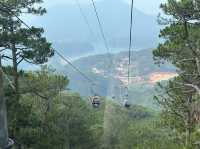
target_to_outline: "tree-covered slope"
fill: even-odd
[[[91,79],[100,85],[91,87],[91,83],[90,83],[78,73],[69,66],[58,67],[58,70],[62,72],[69,77],[70,81],[69,88],[80,93],[80,94],[84,96],[88,96],[94,94],[94,93],[98,94],[102,96],[115,96],[116,100],[121,102],[124,95],[124,89],[127,83],[127,70],[128,62],[127,60],[128,52],[120,52],[122,53],[113,54],[109,57],[107,54],[90,56],[81,58],[72,63],[79,68],[83,72],[88,75]],[[132,75],[131,82],[130,99],[134,104],[138,104],[146,106],[152,106],[153,103],[152,100],[154,93],[154,87],[155,83],[151,79],[157,75],[162,75],[166,73],[170,73],[174,74],[175,70],[171,65],[167,64],[160,67],[154,64],[152,53],[152,50],[143,50],[131,53],[132,56],[131,61],[131,77]],[[114,64],[111,64],[110,58],[112,58]],[[110,75],[110,70],[112,72]]]

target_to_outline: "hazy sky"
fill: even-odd
[[[134,7],[144,12],[145,13],[149,14],[153,14],[157,15],[159,11],[159,7],[160,3],[165,1],[167,0],[134,0],[135,5]],[[45,2],[45,4],[47,8],[50,7],[61,4],[64,5],[69,5],[73,4],[75,0],[44,0]],[[83,4],[89,3],[92,1],[90,0],[78,0]],[[130,2],[132,0],[122,0],[126,2]],[[101,0],[97,0],[95,1],[99,1]]]

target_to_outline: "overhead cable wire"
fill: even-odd
[[[109,46],[108,47],[108,42],[106,38],[102,24],[98,13],[97,8],[95,4],[94,0],[91,0],[92,4],[95,14],[95,15],[97,19],[101,34],[104,42],[105,48],[106,48],[109,55],[111,58],[110,51],[111,53]]]
[[[90,77],[80,70],[77,66],[73,65],[73,63],[61,54],[59,51],[55,50],[55,54],[56,52],[58,56],[68,64],[76,71],[84,78],[90,83],[91,83],[92,86],[97,86],[101,88],[106,89],[98,83],[97,83],[90,78]]]
[[[133,23],[133,12],[134,0],[132,0],[131,3],[131,13],[130,18],[131,16],[130,23],[129,38],[129,56],[128,60],[129,58],[128,65],[128,87],[130,84],[130,73],[131,59],[131,55],[132,41],[132,37]]]
[[[2,68],[0,68],[1,71],[4,76],[8,82],[9,86],[11,87],[14,92],[15,90],[15,88],[11,80],[8,75],[4,72]],[[64,96],[71,97],[78,97],[78,95],[66,95]],[[26,81],[27,86],[28,84],[29,89],[32,88],[32,87],[28,81]],[[39,93],[35,91],[33,93],[38,96],[38,94],[41,98],[43,96],[39,95]]]
[[[88,29],[90,33],[94,38],[95,36],[95,35],[89,22],[86,15],[85,14],[83,10],[79,1],[80,0],[74,0],[75,2],[75,3],[79,9],[82,16],[85,22],[85,23],[88,27]]]
[[[108,53],[111,58],[110,53],[109,47],[103,30],[103,29],[100,19],[98,15],[98,14],[94,1],[92,2],[95,13],[96,17],[97,15],[98,24],[100,28],[100,30],[104,43],[105,47],[108,52]],[[91,35],[94,37],[95,37],[95,33],[94,33],[90,24],[87,18],[87,17],[84,12],[82,8],[79,0],[75,0],[75,2],[80,11],[81,14],[86,24],[87,25]],[[111,59],[111,64],[112,64],[112,60]],[[92,84],[93,87],[95,84]],[[110,61],[110,58],[108,58],[109,59]],[[110,66],[109,69],[111,66],[110,64]],[[106,90],[105,87],[104,89]]]
[[[91,85],[100,86],[96,83],[91,79],[77,67],[72,64],[72,62],[71,62],[61,54],[61,53],[54,49],[54,52],[57,53],[58,56],[66,62],[75,70],[87,80],[87,81],[91,83]],[[32,31],[31,27],[27,24],[14,13],[12,11],[9,7],[4,4],[5,3],[0,2],[0,4],[8,10],[9,11],[5,11],[9,14],[12,14],[13,15],[23,24],[31,31]]]
[[[93,80],[92,80],[85,74],[79,69],[75,66],[71,63],[73,62],[71,62],[60,53],[61,52],[55,51],[59,57],[60,57],[66,62],[75,70],[79,73],[88,81],[93,84],[94,83]]]
[[[0,0],[0,3],[3,7],[7,9],[8,10],[5,10],[6,13],[11,14],[14,16],[23,24],[29,29],[32,30],[30,26],[27,24],[14,13],[9,7],[10,6],[8,6],[2,2]],[[3,8],[3,10],[4,10],[4,9]]]
[[[95,4],[94,0],[91,0],[92,4],[95,14],[95,15],[97,19],[98,24],[100,31],[103,41],[105,47],[107,51],[108,61],[109,62],[111,63],[109,64],[108,65],[109,74],[108,74],[110,77],[112,81],[113,79],[113,74],[112,76],[113,68],[113,60],[110,52],[111,52],[110,48],[109,47],[108,42],[105,35],[102,23],[99,16],[96,5]]]

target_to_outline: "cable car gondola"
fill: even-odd
[[[124,100],[123,106],[126,108],[130,108],[131,106],[131,105],[128,100]]]
[[[126,87],[125,90],[126,93],[124,99],[123,106],[126,108],[130,108],[131,106],[130,102],[129,101],[128,87]]]
[[[13,147],[14,143],[14,141],[13,140],[9,138],[8,141],[8,143],[6,147],[4,148],[7,149],[11,149]]]
[[[114,96],[112,96],[113,101],[115,99],[117,98]]]
[[[94,109],[95,108],[99,108],[99,107],[101,103],[100,95],[99,97],[95,91],[94,90],[94,86],[96,85],[92,84],[91,88],[90,86],[90,91],[92,95],[95,95],[91,97],[90,98],[91,103]]]
[[[94,108],[99,108],[100,104],[101,104],[100,97],[96,95],[92,97],[91,96],[91,101]]]

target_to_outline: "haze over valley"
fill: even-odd
[[[80,1],[81,5],[81,12],[79,6],[74,3],[67,3],[60,1],[61,3],[48,5],[47,9],[48,13],[43,17],[34,17],[30,22],[38,26],[43,26],[45,30],[45,34],[50,41],[52,41],[54,48],[61,52],[64,56],[72,61],[82,71],[90,76],[94,80],[105,88],[97,88],[94,90],[98,90],[98,94],[106,96],[111,96],[119,91],[115,86],[122,86],[119,88],[124,88],[127,84],[127,77],[128,55],[129,34],[130,16],[130,4],[123,0],[101,0],[96,2],[97,6],[106,38],[108,42],[110,53],[111,53],[115,64],[112,76],[114,77],[110,80],[109,67],[109,61],[107,61],[108,53],[101,35],[96,17],[93,12],[91,3],[84,1]],[[141,87],[149,94],[148,98],[140,96],[138,100],[133,100],[133,104],[138,104],[146,106],[151,105],[152,107],[153,89],[157,82],[167,80],[177,75],[174,68],[168,64],[160,67],[154,64],[152,50],[157,46],[160,41],[158,37],[161,26],[157,23],[158,8],[156,12],[152,13],[143,9],[142,11],[140,3],[136,3],[133,16],[134,20],[133,24],[134,28],[133,33],[133,44],[132,51],[139,51],[137,52],[132,52],[132,74],[131,83],[133,87],[131,93],[140,95]],[[82,96],[87,96],[91,94],[90,84],[61,59],[57,56],[54,56],[49,63],[51,65],[58,71],[69,77],[70,81],[69,89],[79,92]],[[115,84],[110,87],[109,84]],[[125,95],[117,95],[121,97]],[[87,20],[82,16],[84,15]],[[77,80],[81,80],[78,83]]]
[[[78,6],[74,4],[58,4],[47,9],[48,12],[49,13],[42,17],[36,17],[30,22],[38,26],[43,26],[45,30],[45,34],[49,40],[53,42],[54,47],[60,51],[68,57],[73,58],[77,58],[82,56],[89,55],[102,54],[107,52],[103,43],[96,18],[94,14],[90,3],[84,3],[81,8],[88,21],[90,25],[91,31],[88,27],[81,14]],[[129,26],[130,10],[129,11],[130,5],[123,0],[102,0],[97,2],[98,9],[104,30],[111,52],[128,51]],[[135,8],[134,11],[134,28],[133,35],[134,39],[133,46],[133,50],[155,48],[159,41],[158,36],[160,28],[157,22],[157,14],[149,15]]]

